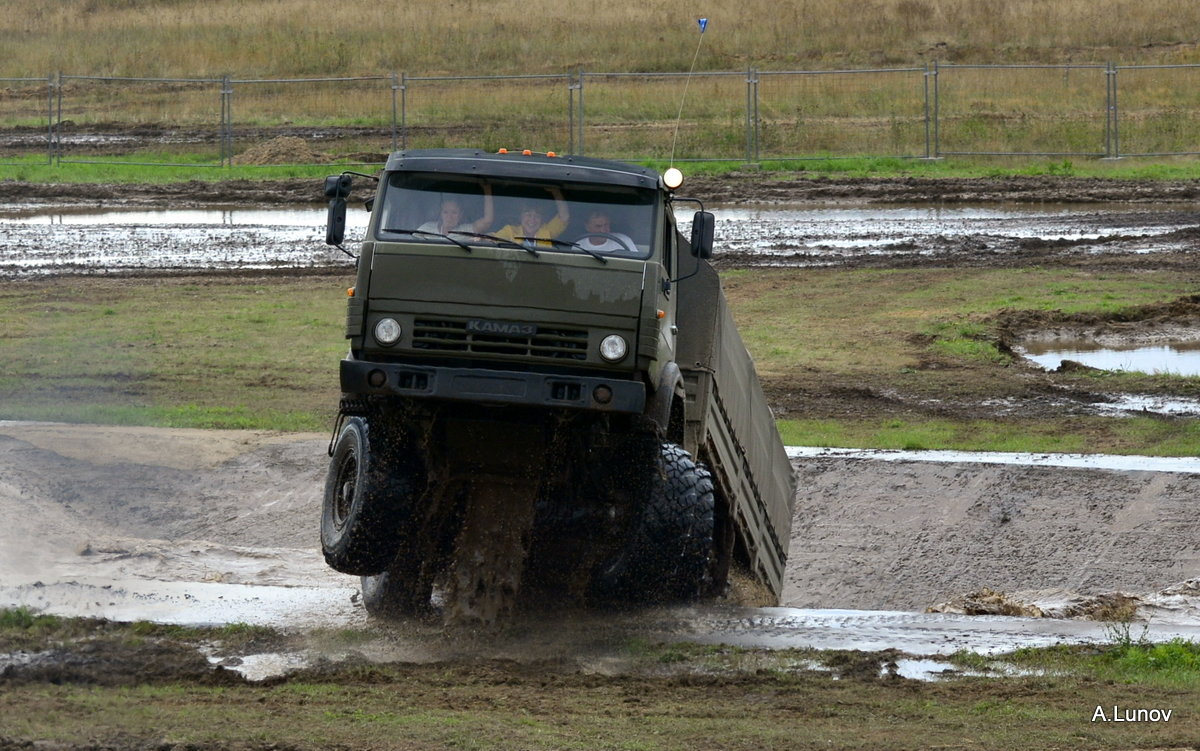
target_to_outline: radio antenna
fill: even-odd
[[[698,18],[698,24],[700,33],[698,42],[688,74],[685,80],[685,85],[680,104],[673,136],[669,162],[669,166],[673,166],[674,157],[678,133],[683,109],[686,99],[688,87],[693,73],[704,36],[708,22],[708,18]]]

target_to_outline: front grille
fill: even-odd
[[[414,320],[412,345],[414,349],[443,352],[496,355],[515,358],[531,358],[565,359],[583,361],[587,358],[588,335],[586,330],[539,327],[538,332],[530,336],[492,334],[468,331],[466,321],[424,318]]]

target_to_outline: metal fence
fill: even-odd
[[[964,65],[935,63],[925,67],[856,70],[703,72],[698,74],[577,72],[523,76],[419,76],[407,74],[299,79],[164,79],[58,75],[41,78],[0,78],[0,164],[22,164],[42,155],[50,163],[110,162],[220,166],[239,164],[378,163],[396,148],[435,147],[528,148],[624,159],[767,161],[850,157],[1047,156],[1110,158],[1200,154],[1200,65]]]
[[[30,78],[0,78],[0,165],[21,154],[44,154],[48,163],[54,158],[49,146],[53,139],[51,113],[53,108],[54,78],[50,77]]]

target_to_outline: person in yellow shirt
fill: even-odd
[[[519,224],[510,224],[499,229],[495,234],[505,239],[548,248],[552,243],[523,240],[517,238],[555,238],[566,229],[569,219],[569,209],[559,188],[548,188],[555,202],[557,209],[556,215],[547,221],[544,215],[546,210],[543,202],[530,201],[522,205]]]

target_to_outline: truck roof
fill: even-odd
[[[551,156],[544,154],[513,152],[501,153],[470,149],[415,149],[395,152],[389,156],[386,165],[387,171],[444,172],[458,174],[477,174],[482,176],[563,181],[575,181],[656,189],[661,186],[661,177],[654,170],[617,161],[569,155]]]

